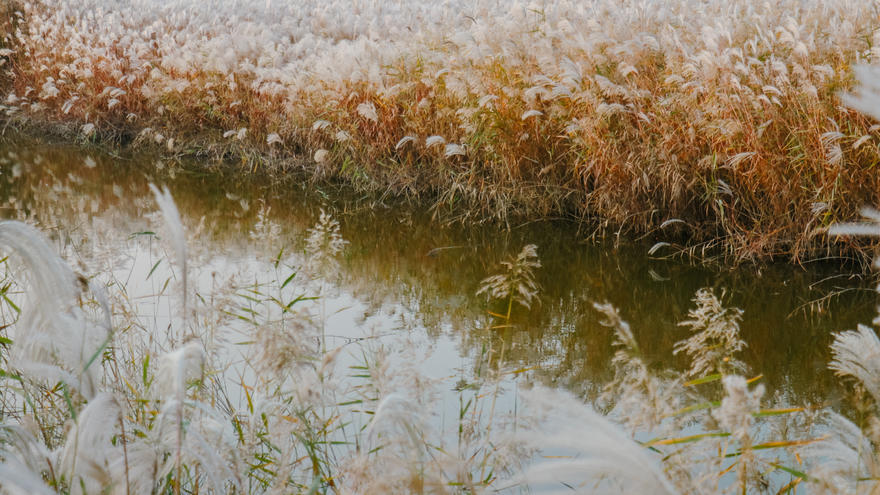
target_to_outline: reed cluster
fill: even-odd
[[[168,153],[220,157],[240,163],[243,170],[299,168],[315,177],[343,179],[360,187],[428,198],[437,209],[465,217],[508,219],[512,215],[573,217],[603,228],[648,232],[694,253],[721,253],[736,261],[777,255],[796,259],[841,250],[819,233],[832,222],[850,219],[862,204],[880,203],[876,173],[878,126],[841,105],[837,93],[852,86],[852,65],[878,57],[880,14],[876,2],[821,0],[768,2],[603,0],[514,3],[497,0],[430,2],[361,2],[346,5],[323,2],[154,1],[48,0],[16,3],[6,0],[3,7],[13,11],[0,43],[0,111],[8,122],[24,125],[49,124],[83,140],[100,139],[158,147]]]
[[[499,2],[356,4],[361,17],[344,16],[327,3],[250,8],[222,0],[204,4],[128,0],[129,9],[109,11],[101,1],[25,3],[3,28],[4,111],[13,122],[67,122],[84,139],[125,136],[179,153],[191,150],[254,157],[309,153],[312,173],[418,194],[432,190],[441,209],[462,202],[489,216],[524,211],[594,216],[622,229],[689,228],[691,238],[740,258],[784,252],[799,257],[817,248],[812,233],[876,197],[876,126],[835,102],[836,92],[849,86],[849,64],[872,56],[877,4],[805,0],[753,6],[746,2],[594,2],[514,5]],[[450,426],[434,418],[437,384],[418,370],[422,350],[372,339],[328,346],[324,294],[332,289],[346,245],[338,221],[323,211],[305,240],[301,263],[277,253],[272,280],[216,280],[211,291],[190,282],[196,264],[188,248],[200,233],[186,228],[169,190],[154,187],[156,232],[142,232],[164,253],[146,278],[165,260],[167,278],[156,286],[151,314],[128,296],[127,282],[105,273],[76,273],[34,226],[10,219],[0,226],[0,493],[471,493],[570,490],[585,493],[794,493],[803,486],[816,493],[876,493],[880,488],[880,337],[867,325],[835,335],[829,367],[851,384],[852,407],[835,410],[821,403],[767,408],[762,378],[740,360],[742,313],[709,288],[697,291],[684,325],[692,332],[674,347],[690,364],[684,373],[650,362],[624,317],[610,302],[594,303],[614,339],[613,379],[592,404],[533,382],[524,387],[511,412],[500,405],[509,376],[529,376],[505,363],[506,340],[488,339],[476,364],[458,386],[459,408]],[[516,324],[514,315],[540,302],[538,246],[529,244],[483,281],[477,293],[488,298],[490,325],[474,332],[502,332]],[[862,89],[845,102],[877,117],[880,87],[865,68]],[[836,225],[833,236],[880,235],[880,212],[864,210],[871,223]],[[279,229],[262,209],[251,238],[272,240]]]
[[[83,275],[74,272],[38,230],[20,221],[0,221],[0,249],[3,253],[0,298],[0,493],[119,493],[474,493],[498,481],[522,456],[513,438],[488,440],[487,423],[503,424],[504,419],[489,412],[489,399],[462,404],[454,436],[438,429],[431,406],[436,385],[416,368],[421,351],[397,342],[326,347],[322,319],[306,290],[310,284],[332,282],[335,258],[345,244],[336,221],[323,213],[306,241],[309,263],[294,267],[279,256],[275,280],[242,281],[233,276],[210,289],[187,284],[197,268],[187,256],[187,245],[195,233],[185,231],[176,206],[166,189],[152,188],[159,208],[157,250],[165,253],[149,273],[156,277],[168,275],[155,296],[131,298],[126,282],[107,273]],[[503,374],[497,373],[462,394],[492,397]]]
[[[690,369],[683,373],[649,362],[623,316],[610,303],[595,303],[619,350],[612,361],[614,378],[591,406],[568,393],[525,380],[513,412],[499,404],[510,377],[525,373],[503,360],[507,347],[489,344],[460,385],[457,418],[439,429],[435,410],[438,383],[418,370],[422,350],[397,342],[390,345],[365,342],[328,348],[321,315],[303,290],[317,282],[326,291],[346,246],[337,221],[323,211],[305,240],[307,260],[300,268],[278,253],[274,280],[237,281],[234,276],[210,290],[185,283],[195,269],[186,246],[199,234],[186,231],[169,191],[153,187],[162,241],[156,244],[172,268],[151,305],[169,307],[166,315],[151,315],[127,296],[126,282],[100,274],[76,274],[35,228],[18,221],[0,221],[0,247],[3,253],[0,287],[0,494],[113,493],[502,493],[539,492],[696,494],[771,493],[874,493],[880,442],[876,434],[880,340],[870,327],[838,334],[832,347],[831,369],[855,382],[853,415],[840,413],[821,404],[768,408],[760,375],[753,374],[737,357],[746,344],[739,335],[741,313],[708,288],[697,291],[685,322],[691,333],[675,347],[689,357]],[[515,325],[515,312],[526,311],[540,299],[535,274],[541,266],[536,245],[527,245],[482,282],[479,292],[488,296],[494,324],[477,332],[496,332]],[[274,230],[264,218],[253,235]]]

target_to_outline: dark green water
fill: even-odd
[[[147,185],[150,181],[168,184],[188,227],[203,225],[194,255],[206,263],[217,253],[236,261],[268,264],[280,249],[302,251],[304,232],[315,223],[320,207],[335,215],[347,242],[339,285],[349,299],[338,304],[349,312],[335,323],[342,336],[363,320],[387,320],[395,328],[417,333],[422,345],[439,347],[432,368],[452,375],[481,353],[488,339],[504,340],[510,345],[504,356],[507,365],[533,369],[534,376],[591,397],[611,378],[612,332],[601,325],[592,303],[608,301],[618,307],[657,369],[685,369],[684,357],[671,355],[674,343],[688,336],[688,330],[676,324],[685,319],[696,289],[712,286],[727,304],[744,310],[741,332],[748,345],[742,356],[754,375],[761,374],[774,403],[839,405],[846,387],[826,369],[833,333],[872,321],[877,303],[872,278],[837,263],[810,263],[801,268],[785,264],[725,270],[648,257],[649,244],[587,243],[573,225],[562,223],[531,223],[509,226],[444,224],[426,211],[329,187],[323,189],[295,182],[275,183],[221,173],[192,172],[179,164],[159,162],[153,157],[114,157],[91,150],[19,140],[0,144],[0,216],[26,219],[37,224],[62,246],[75,244],[77,261],[83,270],[126,263],[130,235],[146,228],[145,218],[156,209]],[[539,271],[540,303],[530,310],[515,307],[511,327],[490,331],[487,310],[502,311],[475,294],[482,279],[498,270],[498,262],[515,254],[527,243],[536,243],[543,266]],[[251,235],[261,209],[279,229],[271,239]]]

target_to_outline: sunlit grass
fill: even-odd
[[[477,3],[470,18],[424,3],[372,7],[363,25],[320,5],[258,6],[245,14],[220,1],[214,10],[183,3],[130,3],[131,11],[102,13],[99,2],[48,2],[22,5],[22,20],[3,45],[9,89],[3,109],[14,122],[67,122],[82,139],[131,137],[175,153],[201,152],[250,157],[312,156],[314,174],[410,192],[435,191],[440,209],[463,202],[491,217],[518,211],[594,215],[619,228],[682,227],[738,259],[784,252],[797,258],[819,247],[812,235],[877,195],[875,127],[834,100],[849,84],[849,63],[872,56],[877,4],[813,1],[754,6],[747,2],[658,5],[560,2],[547,7]],[[489,493],[527,489],[617,493],[795,493],[803,487],[818,493],[875,493],[878,481],[880,340],[867,325],[836,335],[829,368],[853,384],[851,407],[836,411],[820,403],[767,408],[762,375],[742,362],[741,311],[711,289],[698,289],[684,325],[692,332],[674,348],[690,362],[686,373],[648,363],[636,335],[613,303],[594,303],[614,337],[613,379],[593,407],[563,391],[535,386],[518,396],[514,415],[497,409],[508,376],[522,373],[505,365],[506,341],[484,347],[471,378],[456,386],[460,404],[449,434],[433,421],[436,387],[418,368],[420,350],[403,345],[396,361],[385,343],[327,348],[325,297],[346,247],[338,221],[323,211],[307,237],[301,267],[274,260],[274,279],[218,286],[215,293],[203,294],[190,284],[189,233],[168,190],[152,187],[164,230],[138,233],[164,243],[174,262],[154,297],[168,305],[167,327],[148,324],[134,309],[123,282],[100,283],[95,274],[76,274],[35,227],[16,221],[0,222],[3,273],[0,282],[0,491],[11,493]],[[476,295],[489,298],[489,325],[474,332],[502,332],[514,324],[514,310],[528,310],[540,300],[538,247],[529,243],[482,281]],[[871,113],[876,85],[869,84],[847,103]],[[260,242],[278,235],[263,211],[250,239]],[[831,228],[832,235],[877,234],[875,223]],[[411,23],[430,22],[403,48],[393,41]],[[230,359],[228,330],[246,337],[240,359]],[[356,364],[340,370],[340,354],[354,355]],[[290,28],[274,36],[267,26]]]
[[[825,242],[821,229],[852,215],[861,204],[878,202],[877,127],[840,103],[836,94],[852,85],[852,63],[875,59],[877,3],[824,0],[771,2],[619,2],[599,0],[531,5],[488,0],[441,6],[430,2],[379,3],[354,7],[317,2],[215,3],[131,1],[110,6],[102,0],[17,2],[16,29],[6,28],[2,109],[11,123],[61,125],[71,137],[141,143],[172,153],[208,155],[240,162],[243,170],[301,168],[318,177],[342,178],[361,187],[429,197],[438,209],[473,218],[508,218],[512,214],[584,217],[613,230],[652,231],[697,255],[724,254],[737,261],[780,254],[797,259],[839,249]]]

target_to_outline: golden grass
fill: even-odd
[[[840,104],[837,94],[852,87],[852,63],[874,59],[880,18],[876,4],[825,0],[787,1],[758,6],[746,1],[692,3],[680,0],[657,5],[628,1],[557,2],[550,6],[499,6],[488,0],[447,12],[422,3],[376,7],[364,7],[358,16],[379,25],[357,24],[341,4],[332,15],[315,4],[254,6],[242,13],[229,1],[207,9],[182,0],[160,7],[138,0],[110,8],[99,1],[44,0],[21,5],[24,26],[12,36],[8,77],[0,80],[6,121],[15,125],[50,125],[67,129],[69,136],[158,147],[170,154],[193,154],[239,162],[243,171],[301,169],[318,179],[342,179],[359,187],[432,200],[438,211],[472,219],[565,216],[605,229],[647,233],[699,256],[723,255],[733,262],[779,256],[797,260],[849,250],[827,241],[822,230],[834,222],[852,219],[861,205],[880,203],[880,180],[873,169],[878,160],[878,127]]]

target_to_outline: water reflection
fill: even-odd
[[[292,181],[274,182],[225,173],[197,173],[175,163],[158,162],[156,157],[119,157],[19,139],[0,145],[0,201],[3,217],[29,220],[51,234],[61,246],[76,246],[68,252],[85,274],[118,269],[139,255],[131,235],[148,230],[155,206],[146,184],[152,181],[167,183],[191,232],[199,234],[191,248],[195,261],[214,274],[202,283],[216,283],[217,273],[230,268],[264,272],[283,253],[302,253],[305,231],[315,222],[320,207],[332,212],[341,224],[343,237],[347,240],[338,292],[332,292],[328,303],[336,317],[330,334],[353,339],[353,328],[367,324],[410,332],[426,346],[435,346],[434,357],[424,365],[455,382],[456,368],[475,368],[488,347],[506,346],[505,365],[532,370],[532,375],[592,398],[611,377],[612,332],[601,324],[593,303],[607,301],[617,306],[655,367],[685,369],[684,357],[672,355],[673,344],[687,336],[688,330],[676,324],[685,318],[696,289],[713,286],[727,304],[743,308],[742,334],[748,345],[743,358],[781,404],[838,403],[843,392],[839,383],[826,368],[833,333],[873,319],[875,300],[870,281],[838,266],[815,263],[804,269],[781,264],[735,271],[720,271],[677,262],[648,259],[646,245],[596,245],[583,242],[573,226],[559,223],[530,223],[508,229],[492,225],[445,225],[433,219],[429,212],[336,189],[328,190]],[[537,243],[543,266],[539,271],[540,303],[530,310],[514,307],[511,327],[492,330],[487,310],[499,310],[475,294],[481,279],[526,243]],[[139,263],[139,271],[150,270],[152,259]],[[148,279],[144,272],[130,278]]]

